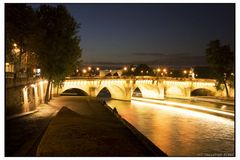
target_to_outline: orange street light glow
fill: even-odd
[[[85,73],[88,71],[85,69],[83,69],[82,72]]]

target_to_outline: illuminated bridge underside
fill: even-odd
[[[171,80],[141,79],[68,79],[64,81],[64,85],[60,92],[62,92],[68,89],[75,88],[81,89],[91,96],[97,96],[100,91],[104,88],[107,88],[111,94],[111,97],[115,99],[127,100],[131,100],[133,93],[136,88],[139,88],[144,98],[164,99],[165,96],[172,97],[179,97],[190,98],[191,92],[197,89],[206,89],[211,91],[212,93],[216,93],[215,84],[215,80],[185,80],[187,81]]]

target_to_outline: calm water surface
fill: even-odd
[[[108,100],[107,103],[112,108],[116,107],[120,115],[138,129],[142,133],[146,136],[156,145],[167,154],[170,156],[234,156],[234,121],[230,119],[223,118],[221,117],[199,112],[187,110],[169,106],[142,102],[136,101],[129,102],[114,100]]]

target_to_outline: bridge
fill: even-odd
[[[145,78],[143,77],[137,77],[113,78],[90,78],[92,77],[85,78],[81,77],[77,78],[77,77],[73,78],[69,77],[64,81],[64,86],[60,89],[60,92],[63,92],[69,89],[76,88],[81,90],[85,92],[89,95],[95,97],[105,88],[109,91],[113,99],[126,100],[130,101],[134,92],[137,88],[141,91],[143,97],[145,98],[162,99],[165,97],[189,98],[190,98],[192,92],[197,90],[202,89],[209,91],[212,93],[216,93],[217,91],[215,87],[215,80],[209,79],[188,79],[164,78],[160,79],[156,77]]]

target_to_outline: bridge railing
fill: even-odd
[[[119,77],[117,76],[101,77],[89,77],[83,76],[80,76],[76,77],[66,77],[65,80],[75,80],[79,79],[88,80],[103,80],[120,79],[131,79],[135,80],[139,79],[144,80],[161,80],[178,81],[188,81],[205,82],[216,82],[216,80],[214,79],[209,79],[191,78],[174,77],[163,77],[147,76],[123,76]]]

